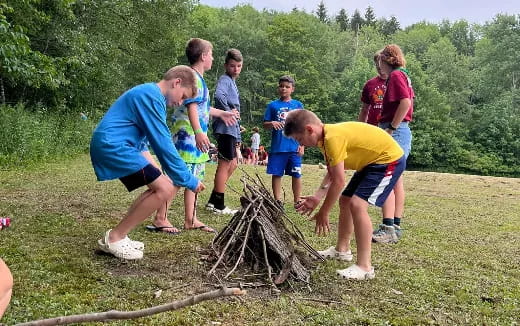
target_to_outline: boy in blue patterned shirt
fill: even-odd
[[[210,107],[210,101],[209,90],[203,77],[204,72],[211,69],[213,60],[212,45],[209,41],[197,38],[193,38],[188,41],[186,48],[186,55],[191,67],[196,72],[197,93],[195,97],[184,100],[183,105],[177,108],[172,115],[172,127],[173,141],[179,154],[186,163],[191,173],[200,180],[204,180],[205,170],[205,164],[209,159],[208,151],[210,147],[210,142],[207,134],[210,115],[221,118],[225,123],[230,124],[236,123],[235,113],[223,111]],[[184,192],[185,218],[184,229],[198,229],[208,232],[214,232],[215,230],[207,226],[196,217],[196,194],[187,187]],[[146,227],[150,230],[175,234],[180,231],[167,220],[167,211],[169,202],[161,208],[153,225]]]

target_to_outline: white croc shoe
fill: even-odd
[[[99,249],[104,252],[109,253],[119,258],[129,260],[143,259],[143,251],[135,248],[135,242],[139,243],[140,242],[131,240],[127,237],[121,240],[109,244],[109,234],[111,230],[108,230],[105,234],[104,238],[98,240]]]
[[[367,272],[362,269],[356,264],[354,264],[347,268],[342,270],[338,270],[336,271],[338,275],[344,279],[361,280],[367,280],[375,278],[375,272],[373,266],[370,271]]]
[[[340,252],[336,250],[334,246],[332,246],[327,249],[322,251],[317,251],[320,255],[326,258],[336,259],[342,261],[351,261],[353,260],[353,256],[351,250],[344,252]]]

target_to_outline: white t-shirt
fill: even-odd
[[[252,145],[251,146],[252,150],[258,150],[260,145],[260,137],[259,133],[254,132],[251,138]]]

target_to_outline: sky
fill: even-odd
[[[448,19],[453,22],[457,20],[464,19],[469,22],[482,24],[493,19],[499,13],[515,15],[520,14],[520,0],[431,0],[427,1],[415,0],[372,0],[368,1],[356,0],[323,0],[329,16],[335,16],[341,9],[345,9],[350,17],[357,8],[363,17],[367,7],[372,6],[377,18],[384,17],[388,18],[392,15],[396,16],[401,26],[405,27],[424,20],[428,22],[439,23],[444,19]],[[214,7],[232,7],[239,4],[250,4],[258,10],[267,9],[287,12],[296,7],[309,13],[316,10],[320,0],[297,1],[292,0],[200,0],[200,3]]]

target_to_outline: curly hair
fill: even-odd
[[[386,46],[385,46],[380,55],[381,60],[382,60],[394,68],[399,67],[405,67],[406,65],[406,61],[404,57],[403,53],[401,49],[398,45],[394,44],[390,44]]]

